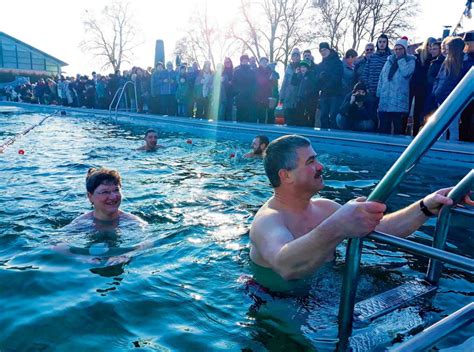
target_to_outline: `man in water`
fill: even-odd
[[[86,178],[86,182],[87,196],[93,208],[93,210],[76,218],[68,225],[63,230],[70,232],[88,232],[93,231],[100,234],[106,234],[109,239],[117,236],[112,236],[119,227],[130,227],[134,229],[141,229],[145,227],[147,223],[135,215],[120,210],[122,196],[121,185],[121,177],[118,171],[102,168],[99,169],[89,168]],[[150,247],[150,243],[146,241],[126,250],[121,248],[119,256],[110,256],[108,243],[95,243],[90,247],[88,251],[82,248],[75,248],[63,243],[55,246],[54,249],[65,254],[71,255],[75,255],[95,264],[99,264],[105,258],[107,258],[106,265],[114,265],[128,262],[130,259],[130,254],[134,251]]]
[[[272,271],[285,281],[303,278],[314,272],[325,263],[333,260],[336,246],[346,238],[363,237],[375,230],[401,237],[407,236],[416,230],[428,219],[428,215],[436,215],[441,205],[452,204],[452,200],[446,196],[451,188],[442,189],[431,194],[403,209],[391,214],[384,215],[386,208],[384,204],[366,200],[363,196],[342,205],[325,198],[312,199],[324,186],[322,175],[324,167],[318,160],[309,140],[301,136],[290,135],[279,138],[270,143],[265,153],[264,162],[265,171],[274,189],[274,195],[258,211],[253,221],[250,231],[251,248],[249,257],[260,271]],[[473,201],[466,197],[466,203],[473,205]]]
[[[263,135],[257,135],[253,140],[251,145],[252,149],[252,151],[244,155],[245,158],[258,158],[262,159],[263,157],[264,152],[269,144],[269,140],[267,136]]]
[[[144,140],[145,140],[145,144],[137,149],[139,151],[154,151],[160,148],[164,148],[164,146],[157,144],[157,133],[156,131],[152,129],[148,129],[145,133]]]

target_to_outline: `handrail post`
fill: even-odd
[[[431,117],[429,121],[394,164],[368,197],[368,201],[385,202],[394,189],[398,186],[406,175],[444,132],[467,104],[474,96],[474,66],[469,71],[442,104]],[[352,332],[353,317],[362,250],[362,238],[354,238],[349,241],[346,253],[345,273],[343,280],[339,310],[339,339],[338,350],[343,351],[347,350]]]
[[[433,240],[433,248],[444,249],[447,239],[451,214],[451,210],[453,206],[461,201],[463,196],[470,190],[474,188],[474,168],[449,192],[448,197],[453,200],[453,205],[445,205],[441,208],[437,220]],[[438,284],[440,278],[443,265],[439,260],[434,259],[430,259],[428,269],[426,276],[428,281],[433,284]]]

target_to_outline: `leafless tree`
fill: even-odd
[[[238,17],[240,20],[235,22],[231,29],[231,34],[237,41],[241,45],[242,51],[248,51],[252,55],[258,58],[265,56],[271,61],[281,61],[286,67],[292,49],[298,46],[306,45],[311,41],[309,17],[311,10],[312,12],[310,0],[241,0]]]
[[[381,34],[383,33],[394,39],[406,34],[413,29],[414,20],[419,11],[418,0],[355,0],[351,1],[343,0],[313,0],[313,4],[316,9],[316,20],[319,29],[315,33],[317,37],[328,41],[336,51],[343,52],[349,47],[353,48],[357,50],[363,41],[372,42]]]
[[[83,22],[85,33],[85,38],[80,44],[81,49],[86,53],[90,53],[103,63],[103,69],[110,67],[118,71],[123,63],[131,63],[133,49],[142,43],[139,38],[139,31],[133,19],[133,13],[128,2],[117,0],[104,7],[99,17],[87,9],[83,15]]]
[[[174,53],[182,58],[182,60],[193,61],[200,61],[209,60],[213,69],[215,69],[217,64],[221,61],[223,56],[232,52],[232,44],[234,41],[228,34],[225,29],[221,29],[218,22],[209,16],[207,10],[207,5],[201,11],[197,9],[188,21],[189,25],[184,30],[184,35],[177,43],[175,47]]]

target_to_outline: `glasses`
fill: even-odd
[[[365,49],[365,52],[372,52],[375,50],[372,48],[368,48],[370,49]]]
[[[106,190],[95,192],[94,193],[99,196],[110,196],[114,194],[121,195],[121,189],[117,189],[110,191]]]

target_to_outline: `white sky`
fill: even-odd
[[[78,1],[70,0],[33,0],[13,1],[1,1],[0,12],[0,30],[68,63],[63,69],[69,75],[77,73],[90,74],[92,70],[100,71],[100,65],[89,56],[81,51],[78,46],[84,35],[84,31],[81,16],[85,9],[94,10],[97,14],[109,2],[105,0],[82,0]],[[134,53],[135,57],[134,64],[144,67],[153,66],[155,39],[163,39],[165,43],[165,51],[167,58],[173,60],[172,54],[176,40],[180,38],[192,12],[198,8],[207,5],[209,15],[219,18],[219,23],[229,22],[237,12],[238,0],[131,0],[131,4],[134,9],[134,16],[137,23],[143,32],[144,42]],[[429,36],[441,37],[443,25],[456,25],[461,16],[466,0],[419,0],[421,12],[415,24],[415,33],[408,33],[409,39],[423,39]],[[468,30],[474,29],[474,19],[469,20],[464,19],[464,28]],[[127,64],[121,69],[128,69]]]

